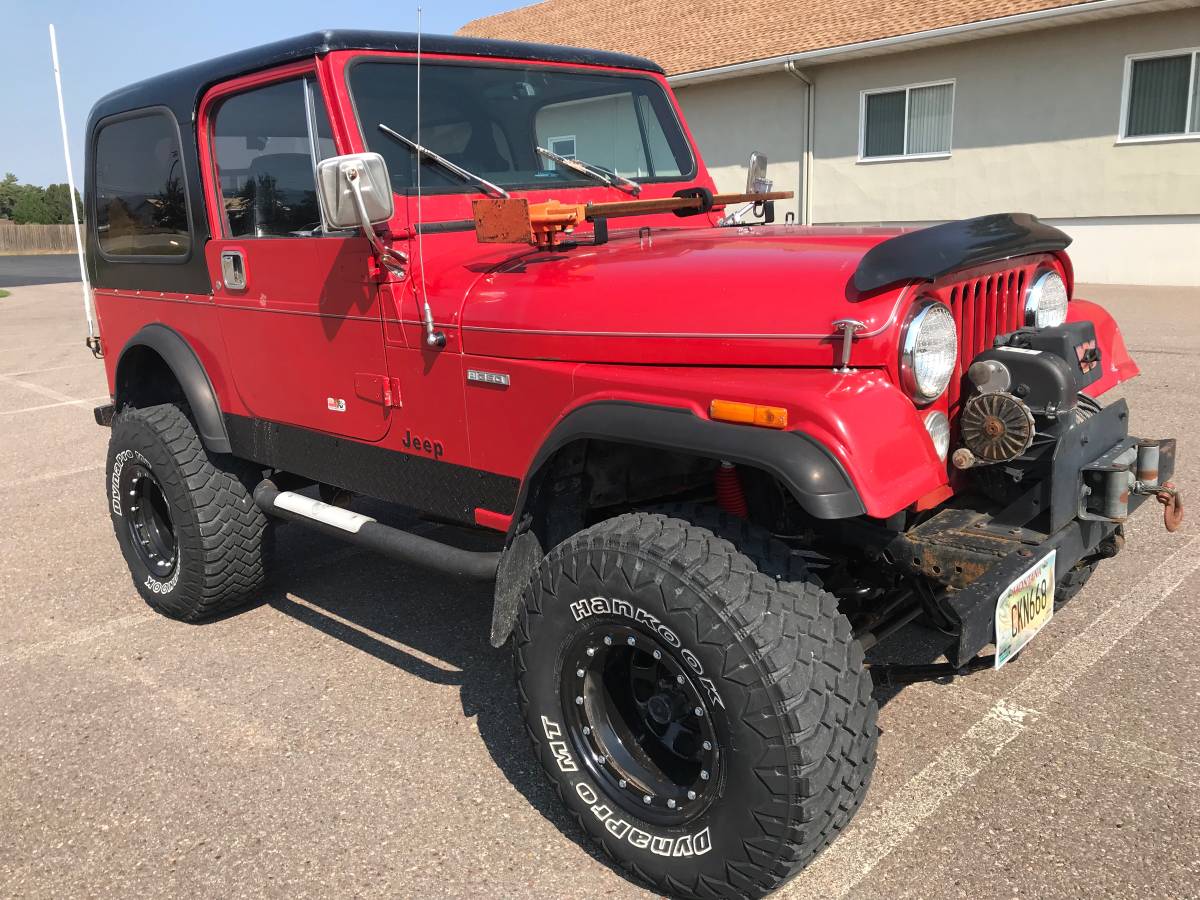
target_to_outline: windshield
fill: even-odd
[[[642,183],[685,180],[694,176],[694,159],[665,92],[655,80],[643,76],[596,74],[561,68],[467,65],[423,62],[420,143],[459,166],[506,189],[593,185],[597,181],[538,154],[539,145],[566,159],[580,160]],[[349,80],[359,124],[368,149],[385,157],[394,189],[402,194],[415,188],[418,155],[379,130],[379,122],[416,141],[416,63],[360,61],[350,67]],[[429,193],[474,191],[458,177],[426,159],[422,171],[422,188]]]

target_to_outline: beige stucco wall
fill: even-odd
[[[1169,13],[1127,16],[1109,21],[1062,27],[814,68],[817,83],[813,209],[814,221],[934,220],[965,217],[998,210],[1023,209],[1047,218],[1194,214],[1200,212],[1200,141],[1117,144],[1125,55],[1200,45],[1200,8]],[[950,158],[858,163],[860,90],[956,78],[953,145]]]
[[[741,192],[746,186],[747,162],[752,151],[759,151],[768,155],[770,176],[775,180],[775,190],[790,190],[800,195],[800,160],[803,148],[805,122],[805,84],[792,76],[781,71],[771,74],[676,88],[676,93],[705,163],[714,178],[719,192]],[[797,208],[794,202],[780,205],[780,211]]]
[[[817,223],[914,223],[942,221],[1000,211],[1025,210],[1055,222],[1076,237],[1072,252],[1081,277],[1095,281],[1200,284],[1200,140],[1118,144],[1125,55],[1200,46],[1200,8],[1045,29],[805,68],[816,84],[814,153],[811,190],[812,220]],[[767,151],[778,187],[799,192],[807,97],[803,83],[784,72],[677,87],[683,109],[720,189],[741,189],[749,150]],[[858,156],[860,91],[947,79],[956,80],[953,145],[949,158],[859,163]]]

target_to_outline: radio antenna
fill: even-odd
[[[426,344],[431,347],[442,348],[447,343],[445,334],[436,330],[432,312],[428,299],[424,275],[422,199],[422,177],[423,155],[419,152],[414,154],[416,165],[416,235],[418,262],[418,275],[416,288],[420,290],[425,328]],[[421,128],[422,8],[418,6],[417,11],[416,95],[416,144],[422,147]]]
[[[99,336],[96,315],[84,253],[81,228],[76,200],[76,191],[68,140],[68,132],[66,120],[57,47],[55,25],[49,24],[49,33],[53,71],[56,86],[60,123],[62,134],[72,217],[77,251],[80,268],[84,308],[88,332],[86,344],[97,358],[101,358],[103,354]]]

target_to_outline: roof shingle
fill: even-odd
[[[793,0],[767,5],[727,0],[692,0],[686,3],[671,3],[660,0],[548,0],[467,23],[457,33],[480,37],[535,41],[633,53],[651,58],[672,75],[772,57],[890,37],[1055,8],[1088,4],[1096,0]]]

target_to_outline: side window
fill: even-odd
[[[318,161],[336,154],[330,122],[314,78],[308,77],[279,82],[230,97],[217,107],[213,128],[213,146],[227,236],[236,237],[280,237],[313,236],[324,234],[316,186],[315,168]]]
[[[567,159],[575,160],[577,157],[577,152],[576,139],[575,135],[566,135],[562,136],[550,137],[547,140],[547,149]]]
[[[575,135],[550,136],[546,140],[546,148],[552,152],[566,159],[577,160],[577,148]],[[550,170],[557,170],[557,164],[551,160],[544,160],[543,165]]]
[[[860,160],[885,159],[912,157],[948,156],[951,151],[955,86],[953,82],[941,82],[936,84],[916,85],[892,89],[864,91],[861,96],[860,121]]]
[[[1147,139],[1169,137],[1200,137],[1200,50],[1184,50],[1150,56],[1130,57],[1127,61],[1124,91],[1126,105],[1123,111],[1122,139]]]
[[[183,257],[189,253],[191,245],[186,196],[178,132],[175,121],[166,113],[154,112],[118,120],[99,129],[95,147],[95,220],[99,247],[104,254],[112,257],[137,256]]]

